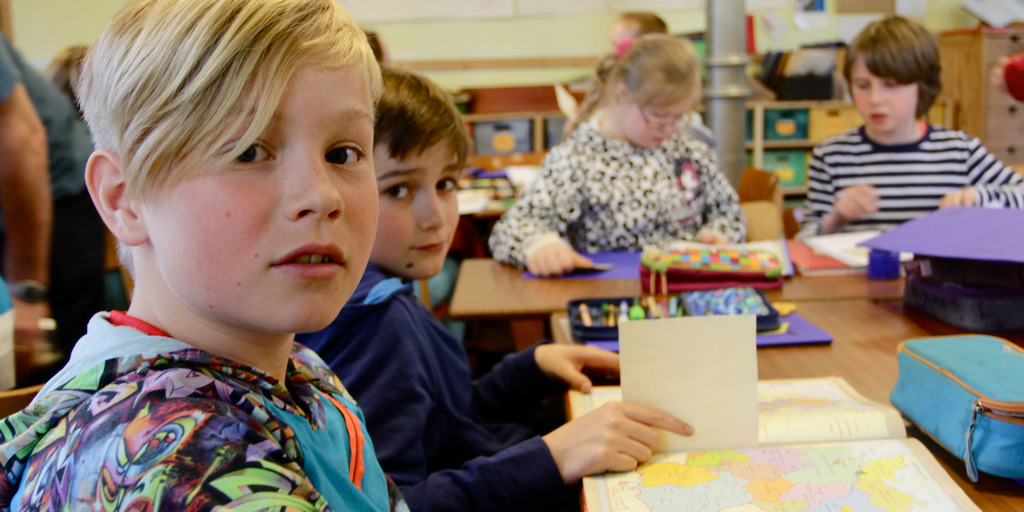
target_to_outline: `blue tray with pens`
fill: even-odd
[[[760,290],[748,287],[735,287],[711,290],[687,292],[678,295],[582,299],[570,301],[567,306],[572,337],[577,341],[618,339],[618,324],[624,321],[632,321],[683,316],[699,316],[729,314],[756,314],[757,331],[770,331],[781,327],[780,315]]]

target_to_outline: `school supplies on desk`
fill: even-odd
[[[811,277],[822,277],[865,274],[866,267],[857,267],[823,253],[818,253],[802,240],[792,239],[787,241],[790,255],[797,273],[802,276]]]
[[[605,512],[750,509],[809,510],[861,510],[869,503],[880,509],[915,511],[980,511],[918,440],[908,439],[898,412],[893,407],[865,399],[840,377],[806,379],[764,380],[757,383],[759,447],[753,448],[661,453],[633,471],[588,477],[583,480],[585,510]],[[574,418],[611,401],[623,399],[620,387],[596,387],[588,396],[574,391],[569,393],[570,409]],[[679,400],[686,400],[688,393],[675,393]]]
[[[689,316],[728,315],[756,315],[756,331],[770,331],[780,328],[779,314],[761,292],[749,287],[737,287],[702,291],[688,292],[677,295],[600,298],[575,300],[568,302],[567,309],[572,335],[577,340],[602,340],[619,339],[618,326],[628,321],[632,321]]]
[[[667,294],[673,292],[714,289],[741,286],[746,286],[762,289],[774,289],[782,287],[783,282],[781,261],[775,253],[768,251],[705,246],[700,248],[670,249],[648,249],[641,253],[640,275],[642,290],[647,293]]]

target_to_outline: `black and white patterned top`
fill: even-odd
[[[526,266],[525,249],[542,237],[558,237],[582,253],[623,250],[640,251],[646,246],[662,246],[674,240],[694,240],[701,230],[714,230],[731,242],[743,242],[746,235],[746,220],[734,189],[719,171],[715,155],[706,144],[679,132],[655,148],[641,148],[602,132],[589,120],[576,129],[566,140],[551,149],[543,163],[540,176],[530,189],[496,224],[488,242],[494,259],[520,266]]]
[[[808,190],[800,236],[820,235],[822,219],[833,209],[837,194],[846,187],[863,184],[873,185],[879,197],[879,210],[842,227],[842,231],[887,230],[937,209],[943,195],[972,185],[978,193],[980,207],[1024,208],[1024,179],[989,153],[977,138],[939,126],[929,126],[922,140],[904,145],[881,145],[868,138],[862,127],[831,138],[814,148],[808,170]]]

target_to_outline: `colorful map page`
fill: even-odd
[[[708,451],[658,455],[632,472],[611,474],[585,479],[587,510],[626,512],[640,511],[765,512],[875,512],[974,511],[978,509],[951,480],[919,441],[899,439],[766,447],[752,449]]]

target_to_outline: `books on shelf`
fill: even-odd
[[[898,412],[892,406],[867,400],[840,377],[805,379],[766,380],[758,382],[758,447],[657,454],[634,471],[587,477],[583,482],[585,507],[587,511],[772,510],[861,510],[870,504],[883,509],[914,511],[980,511],[951,479],[931,453],[917,439],[908,438]],[[597,387],[588,395],[570,392],[570,411],[575,418],[609,401],[621,400],[621,390],[614,386]]]

